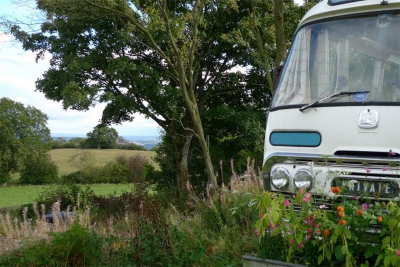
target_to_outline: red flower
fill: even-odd
[[[330,234],[330,233],[329,229],[325,229],[323,232],[324,236],[329,236]]]
[[[362,209],[358,209],[357,214],[358,216],[362,216]]]
[[[339,220],[339,224],[341,225],[345,225],[346,223],[346,221],[344,220]]]
[[[337,209],[338,212],[343,212],[344,211],[344,207],[342,206],[338,206]]]
[[[382,216],[378,216],[377,218],[378,222],[382,222],[383,220]]]

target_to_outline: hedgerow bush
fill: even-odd
[[[25,158],[23,167],[20,173],[20,177],[19,182],[22,184],[30,184],[34,185],[41,184],[47,184],[54,183],[58,182],[58,168],[55,162],[51,160],[50,156],[45,153],[41,153],[37,154],[33,154],[26,158]]]

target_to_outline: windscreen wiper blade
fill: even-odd
[[[312,103],[306,105],[300,108],[299,111],[301,111],[301,112],[309,108],[314,106],[320,102],[325,100],[328,99],[338,96],[343,95],[352,95],[360,93],[366,93],[364,94],[371,92],[369,91],[345,91],[341,92],[335,93],[323,98],[316,101]]]

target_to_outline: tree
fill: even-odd
[[[31,184],[35,185],[40,184],[48,184],[57,182],[58,178],[58,168],[54,161],[52,161],[50,155],[44,152],[36,152],[31,154],[25,158],[23,167],[20,172],[20,177],[19,182],[23,184]]]
[[[9,174],[11,173],[20,171],[23,166],[25,158],[29,157],[32,153],[41,153],[50,150],[52,141],[50,135],[50,130],[46,127],[48,116],[32,106],[23,107],[24,105],[7,98],[0,98],[0,175],[4,180],[0,182],[7,182],[6,179],[9,179]]]
[[[99,0],[68,0],[62,1],[38,0],[37,7],[47,15],[38,32],[29,33],[19,26],[14,24],[9,25],[10,32],[23,44],[24,49],[36,52],[38,60],[48,52],[53,56],[50,62],[51,67],[37,83],[37,89],[45,94],[47,98],[63,102],[64,107],[80,110],[86,110],[99,101],[108,104],[103,113],[102,122],[106,124],[134,120],[134,112],[139,112],[151,118],[158,123],[171,138],[173,144],[177,182],[181,191],[190,191],[188,161],[194,136],[197,140],[201,150],[205,168],[209,183],[215,187],[217,183],[205,136],[202,116],[207,108],[207,101],[225,94],[241,95],[243,99],[251,99],[251,95],[261,89],[260,86],[244,87],[246,74],[228,74],[229,70],[238,65],[250,65],[247,47],[230,43],[222,37],[238,28],[243,17],[248,16],[249,5],[243,1],[215,1],[207,0],[187,1],[117,0],[113,1]],[[232,87],[222,86],[233,77],[239,82]]]
[[[115,148],[117,144],[118,133],[114,128],[101,125],[97,125],[91,132],[87,133],[87,138],[85,143],[85,147],[97,147],[98,149],[105,148]]]

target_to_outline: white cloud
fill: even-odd
[[[99,105],[86,112],[81,112],[73,110],[64,110],[61,103],[46,99],[44,95],[39,92],[35,92],[35,82],[49,67],[49,55],[37,63],[35,61],[35,54],[31,52],[24,52],[20,45],[10,44],[10,36],[2,34],[0,38],[0,97],[7,97],[15,101],[34,106],[49,116],[48,125],[52,133],[60,133],[84,135],[90,131],[99,123],[104,105]],[[134,135],[138,136],[159,135],[158,125],[153,120],[145,119],[144,116],[137,114],[133,122],[127,122],[120,125],[110,125],[118,131],[121,136]]]

